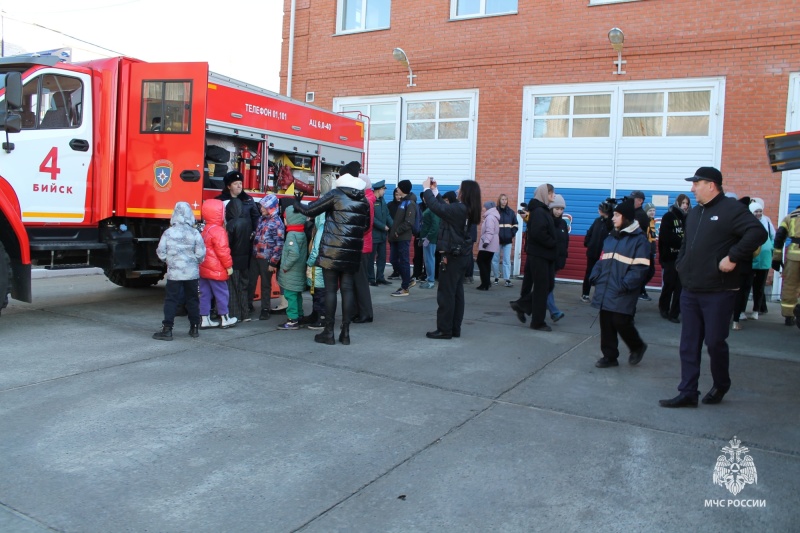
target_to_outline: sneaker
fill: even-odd
[[[647,301],[651,301],[652,299],[646,292],[642,292],[639,296],[639,299],[642,300]]]
[[[399,280],[400,278],[399,274],[394,273],[386,278],[389,280]]]
[[[385,280],[378,280],[376,283],[379,285],[391,285],[393,284],[389,281]]]
[[[739,321],[746,321],[747,319],[747,317],[745,313],[743,311],[739,316]]]
[[[757,311],[753,311],[750,316],[749,318],[752,320],[758,320],[759,318],[759,312]]]
[[[581,301],[585,303],[590,303],[590,296],[588,295],[582,295],[581,297]]]
[[[401,288],[392,293],[391,292],[391,296],[396,297],[404,297],[409,295],[409,291],[407,289],[403,289]]]
[[[278,326],[277,327],[278,330],[296,330],[300,329],[299,321],[297,320],[289,320],[286,322]]]
[[[475,283],[474,282],[474,278],[472,277],[465,277],[464,283],[471,284]]]
[[[325,327],[325,317],[320,315],[317,321],[313,323],[308,325],[308,329],[317,330],[323,330]]]
[[[733,322],[732,328],[734,331],[738,331],[743,329],[743,326],[738,322]]]
[[[564,313],[559,311],[558,313],[551,314],[551,318],[554,323],[558,321],[566,315]]]
[[[434,287],[435,283],[433,282],[425,282],[427,283],[422,283],[419,288],[422,289],[431,289]]]
[[[495,278],[493,282],[494,285],[499,285],[499,279],[497,278]]]
[[[409,283],[409,288],[411,288],[417,285],[417,280],[414,278],[412,278]]]
[[[262,309],[259,318],[259,320],[268,320],[270,317],[270,313],[269,309]]]
[[[504,286],[507,288],[510,288],[514,286],[512,282],[509,280],[505,280]]]
[[[594,365],[599,368],[604,368],[615,367],[619,366],[618,360],[614,359],[610,359],[605,357],[601,357]]]

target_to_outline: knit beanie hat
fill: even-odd
[[[449,201],[451,204],[457,202],[457,196],[455,192],[453,191],[448,191],[443,194],[443,198]]]
[[[763,205],[757,201],[752,201],[749,205],[750,212],[753,213],[757,210],[762,210],[763,212]]]
[[[262,198],[259,202],[259,204],[269,211],[273,210],[273,209],[277,208],[279,201],[278,197],[274,194],[268,194]]]
[[[655,205],[652,203],[648,203],[650,202],[643,204],[643,210],[646,212],[652,209],[655,209]]]
[[[483,204],[483,207],[487,209],[487,210],[495,207],[496,206],[495,202],[491,201],[488,201]]]
[[[412,189],[412,184],[410,180],[402,180],[398,183],[397,187],[406,195],[410,193]]]
[[[553,202],[552,201],[549,205],[550,210],[551,209],[556,208],[566,208],[566,204],[564,199],[562,195],[558,194],[555,194]]]
[[[632,200],[627,200],[615,206],[614,212],[619,213],[623,216],[622,217],[629,221],[633,221],[635,218],[635,211],[634,204]]]
[[[351,161],[339,169],[339,175],[341,176],[345,174],[348,174],[354,177],[358,177],[361,172],[362,166],[358,161]]]

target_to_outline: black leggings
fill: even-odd
[[[332,329],[335,324],[335,318],[337,306],[337,294],[340,287],[342,294],[342,325],[349,325],[355,309],[354,278],[353,273],[323,268],[323,275],[325,286],[325,302],[326,310],[325,317],[327,325]]]

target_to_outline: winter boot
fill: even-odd
[[[225,315],[220,315],[221,323],[220,327],[224,329],[230,328],[235,326],[238,321],[237,317],[231,317],[227,314],[223,314]]]
[[[172,331],[173,327],[163,326],[162,327],[161,331],[154,333],[152,337],[153,339],[167,341],[172,341],[173,339]]]
[[[330,321],[326,321],[324,329],[321,333],[317,334],[314,338],[315,342],[325,344],[331,345],[335,345],[335,339],[334,335],[333,330],[334,325],[332,320]]]
[[[207,329],[217,327],[221,326],[219,322],[212,321],[208,315],[201,317],[201,323],[199,327],[201,329]]]
[[[342,325],[339,337],[339,342],[344,345],[350,345],[349,328],[349,323]]]
[[[190,326],[189,335],[190,337],[195,338],[199,337],[199,329],[198,325],[195,324]]]

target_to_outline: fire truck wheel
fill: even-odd
[[[104,270],[104,273],[111,282],[119,286],[127,288],[146,288],[156,284],[163,278],[163,274],[161,277],[152,276],[154,277],[128,278],[127,279],[125,270]]]
[[[0,310],[4,309],[8,304],[8,294],[11,288],[12,282],[12,273],[10,259],[5,250],[3,243],[0,241]]]

